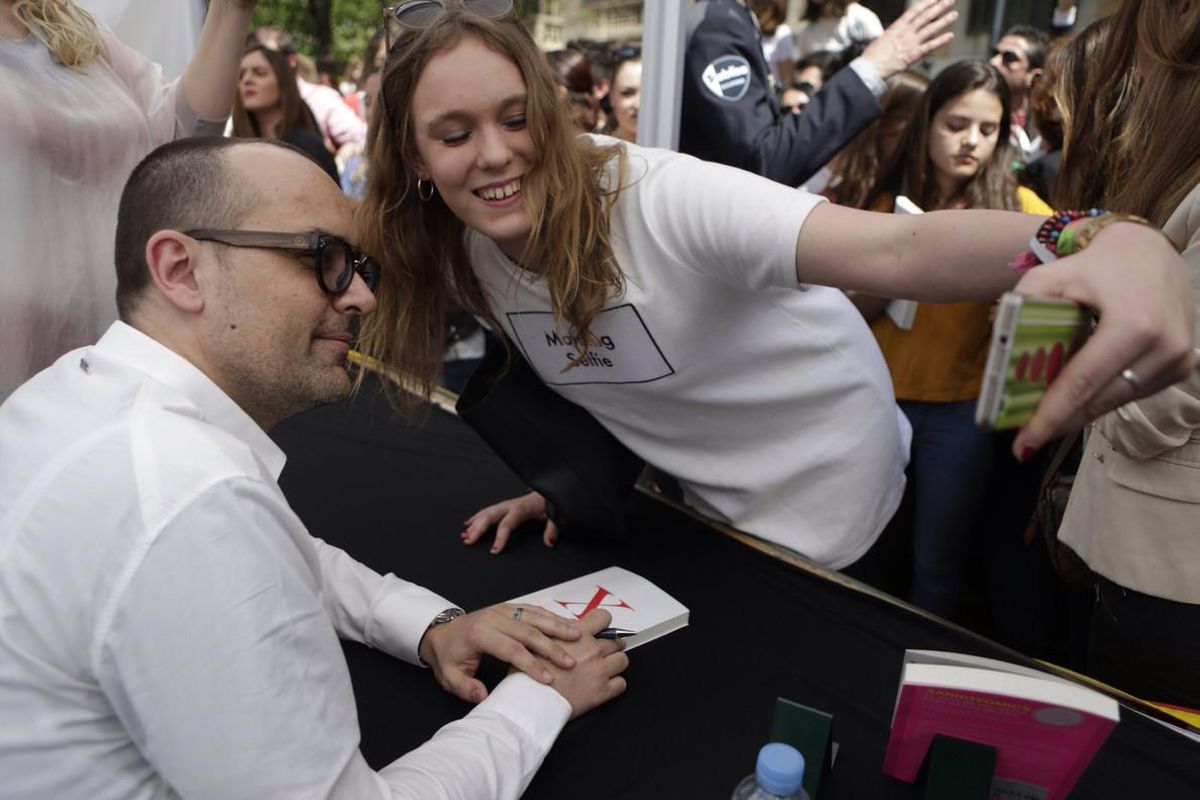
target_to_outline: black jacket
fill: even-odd
[[[881,105],[854,70],[843,68],[814,96],[802,114],[783,113],[769,82],[769,68],[762,53],[761,34],[751,12],[735,0],[700,0],[689,11],[687,48],[685,58],[682,103],[680,150],[703,159],[737,167],[795,187],[810,178],[866,126],[881,114]]]

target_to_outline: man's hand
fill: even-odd
[[[562,670],[551,664],[550,669],[554,674],[553,686],[571,705],[572,719],[624,692],[627,683],[620,675],[628,665],[628,657],[623,651],[624,645],[621,640],[596,639],[594,635],[611,624],[611,614],[601,609],[595,609],[580,619],[583,635],[578,641],[563,645],[574,656],[576,664],[572,669]]]
[[[953,38],[953,32],[941,33],[959,17],[957,11],[950,10],[956,0],[922,0],[909,8],[875,40],[869,44],[861,56],[872,63],[884,79],[910,67],[925,56],[950,42]]]
[[[1161,232],[1148,226],[1120,222],[1101,230],[1086,251],[1029,271],[1014,289],[1028,295],[1074,300],[1099,314],[1099,325],[1084,347],[1067,362],[1062,372],[1047,391],[1034,416],[1014,440],[1013,453],[1023,461],[1052,437],[1131,401],[1148,396],[1187,377],[1194,368],[1194,310],[1191,290],[1181,259]],[[1133,377],[1121,377],[1127,369]]]
[[[543,533],[543,543],[548,547],[554,547],[558,539],[559,531],[554,522],[548,518],[545,499],[539,493],[531,491],[527,494],[492,505],[480,510],[466,520],[464,529],[460,535],[462,542],[467,545],[474,545],[493,525],[497,526],[495,540],[490,550],[493,554],[503,551],[513,530],[529,520],[547,520]]]
[[[563,648],[583,638],[582,625],[535,607],[497,604],[463,616],[450,622],[429,628],[419,646],[420,659],[431,667],[438,682],[447,691],[468,702],[480,702],[488,696],[486,686],[474,677],[483,655],[487,654],[504,661],[542,683],[551,684],[562,672],[576,667],[576,659]]]

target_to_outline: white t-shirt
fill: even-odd
[[[857,3],[851,3],[842,17],[836,18],[823,18],[809,22],[799,29],[795,37],[796,57],[800,58],[817,51],[841,52],[854,41],[868,41],[879,37],[884,31],[881,21],[873,11]]]
[[[545,281],[512,265],[491,239],[468,230],[467,251],[498,319],[542,378],[564,397],[584,407],[633,452],[682,481],[687,501],[703,512],[838,569],[853,563],[869,548],[899,505],[911,432],[895,404],[887,368],[867,326],[843,293],[832,288],[798,285],[795,270],[796,239],[809,212],[821,199],[754,175],[673,152],[628,145],[628,182],[612,210],[611,243],[626,281],[624,294],[611,300],[593,322],[594,341],[580,358],[567,328],[555,326]],[[597,143],[615,144],[618,140],[593,136]]]
[[[777,84],[782,86],[782,78],[779,67],[780,63],[789,63],[795,59],[791,28],[785,24],[780,24],[772,35],[768,36],[764,34],[762,38],[762,46],[765,59]]]

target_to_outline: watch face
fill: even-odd
[[[441,612],[435,616],[431,624],[435,625],[447,623],[464,615],[465,610],[457,608],[452,608]]]

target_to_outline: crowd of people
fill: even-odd
[[[1081,668],[1143,698],[1200,709],[1200,647],[1185,633],[1200,621],[1200,321],[1200,128],[1178,124],[1200,110],[1200,3],[1123,1],[1114,15],[1075,32],[1073,4],[1061,2],[1046,26],[1013,26],[989,52],[925,75],[925,59],[949,41],[955,0],[918,0],[886,28],[864,4],[813,0],[796,31],[779,0],[704,0],[689,9],[679,153],[637,145],[642,47],[583,41],[543,54],[504,0],[398,3],[369,42],[354,80],[302,75],[304,59],[285,30],[249,27],[255,0],[213,0],[195,56],[174,82],[70,0],[0,0],[0,160],[9,256],[0,290],[0,712],[29,724],[0,732],[5,797],[151,796],[519,796],[568,720],[622,693],[627,660],[618,641],[593,637],[610,621],[602,610],[570,623],[530,607],[501,604],[469,613],[415,583],[376,573],[308,534],[276,485],[284,456],[264,433],[286,416],[347,397],[359,379],[346,363],[350,349],[411,376],[405,390],[384,383],[400,412],[427,398],[439,380],[461,389],[486,348],[529,363],[537,388],[587,410],[599,435],[645,462],[696,510],[954,620],[981,602],[997,636],[1022,628],[1009,599],[1038,579],[1025,562],[1002,555],[1023,543],[1052,442],[1087,424],[1058,540],[1085,564],[1092,593]],[[974,424],[997,298],[1007,290],[1079,301],[1096,316],[1096,328],[1019,432],[993,433]],[[340,635],[431,669],[440,686],[477,706],[378,773],[363,761]],[[473,513],[459,536],[499,554],[521,525],[538,520],[547,546],[571,535],[574,509],[533,490]],[[474,675],[485,654],[514,665],[490,692]],[[975,569],[1000,590],[971,597]],[[904,300],[916,307],[904,322],[885,310]]]

